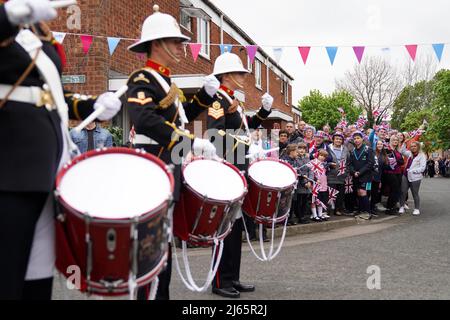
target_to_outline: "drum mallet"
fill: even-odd
[[[31,14],[31,9],[26,5],[25,5],[14,8],[12,14],[16,17],[25,17]],[[77,4],[77,0],[58,0],[56,1],[51,1],[51,6],[56,9],[61,8],[68,7],[68,6]]]
[[[82,130],[88,125],[95,120],[98,116],[104,112],[106,108],[104,106],[100,106],[92,113],[80,124],[75,128],[74,127],[75,132],[79,133]],[[119,98],[124,94],[125,94],[128,89],[128,85],[123,85],[125,86],[120,87],[114,94],[115,97]]]

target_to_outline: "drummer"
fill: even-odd
[[[207,124],[208,129],[227,130],[232,130],[235,137],[241,137],[229,143],[223,141],[223,147],[218,151],[218,155],[237,166],[239,170],[245,171],[248,167],[248,161],[246,157],[249,147],[244,143],[245,138],[250,144],[250,134],[249,129],[256,129],[270,114],[273,101],[272,97],[267,93],[262,96],[262,108],[252,117],[246,117],[243,105],[235,98],[234,91],[238,89],[243,91],[246,76],[248,72],[237,54],[229,53],[224,53],[216,59],[213,74],[219,79],[221,86],[215,98],[216,100],[208,110]],[[243,225],[242,220],[242,215],[240,214],[229,235],[225,238],[222,258],[213,283],[212,292],[221,296],[231,298],[240,298],[240,292],[251,292],[255,290],[254,286],[241,283],[239,275],[240,271],[241,250]],[[230,135],[225,135],[224,139],[231,139]]]
[[[179,25],[174,17],[159,12],[159,6],[155,5],[153,9],[154,13],[145,20],[142,29],[141,40],[128,48],[130,51],[147,54],[148,59],[145,66],[130,75],[128,83],[129,89],[127,93],[128,99],[127,104],[132,123],[135,131],[134,144],[135,148],[142,148],[155,155],[168,164],[180,164],[179,155],[171,155],[175,145],[182,143],[187,139],[195,154],[202,154],[207,157],[213,157],[215,153],[215,148],[209,140],[196,138],[184,129],[184,125],[198,116],[208,108],[214,101],[215,95],[220,85],[219,81],[212,75],[205,78],[205,85],[194,97],[189,103],[185,103],[186,111],[180,102],[184,98],[183,94],[171,80],[171,72],[170,68],[179,63],[184,53],[185,43],[191,39],[182,34]],[[159,284],[156,297],[157,300],[168,300],[171,274],[171,253],[170,251],[166,269],[159,276]],[[176,202],[179,198],[180,180],[180,166],[176,165],[174,173],[176,183],[174,198]],[[146,299],[149,293],[149,286],[139,288],[138,299]]]
[[[43,300],[51,300],[54,260],[54,230],[53,213],[50,209],[52,191],[58,166],[62,161],[69,159],[67,148],[73,144],[67,131],[67,117],[79,120],[88,116],[100,104],[106,107],[106,111],[97,119],[102,120],[109,120],[120,110],[121,102],[111,93],[103,94],[96,99],[67,93],[65,97],[60,80],[64,60],[62,47],[56,42],[47,26],[42,22],[56,18],[57,13],[48,0],[10,0],[9,2],[0,1],[0,148],[0,225],[3,229],[0,233],[0,300],[38,299]],[[28,15],[17,14],[25,7],[31,11]],[[25,24],[29,24],[29,30],[19,27]],[[36,55],[33,49],[42,46]]]

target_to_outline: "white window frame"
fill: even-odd
[[[255,59],[255,85],[258,89],[262,90],[262,62],[257,59]]]
[[[180,13],[180,26],[184,28],[186,30],[190,32],[192,31],[192,18],[186,11],[181,8]],[[182,24],[182,16],[183,14],[189,17],[189,26],[186,26]]]
[[[286,105],[289,105],[289,82],[287,81],[283,81],[284,91],[284,101]]]
[[[202,44],[201,50],[199,54],[201,56],[209,60],[210,58],[210,21],[201,18],[197,18],[197,42]],[[203,23],[206,23],[206,36],[205,34],[206,39],[203,39],[201,32],[203,31],[202,28]]]
[[[253,71],[253,63],[251,61],[249,56],[247,54],[247,69],[251,74]]]

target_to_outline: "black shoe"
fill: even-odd
[[[232,287],[228,288],[217,288],[213,287],[212,289],[212,293],[219,295],[223,297],[230,298],[240,298],[240,292],[236,290],[236,289]]]
[[[270,241],[267,237],[263,237],[263,242],[270,242]]]
[[[300,220],[299,223],[300,224],[308,224],[311,222],[305,219],[304,220]]]
[[[238,291],[239,292],[254,292],[255,290],[255,286],[253,285],[249,285],[243,284],[238,281],[233,281],[232,284],[234,289]]]

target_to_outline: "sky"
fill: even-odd
[[[298,100],[309,93],[313,89],[318,89],[324,93],[331,93],[335,88],[335,80],[343,78],[346,71],[350,71],[357,62],[352,46],[368,46],[365,50],[363,59],[369,56],[383,56],[400,69],[411,59],[404,45],[411,44],[419,44],[417,51],[417,59],[420,60],[431,54],[435,58],[437,69],[450,68],[450,0],[278,0],[274,1],[264,0],[213,0],[212,2],[217,6],[248,34],[254,41],[273,57],[273,47],[284,47],[280,65],[295,78],[293,85],[293,104],[296,105]],[[446,43],[440,64],[431,46],[434,43]],[[306,65],[304,65],[298,50],[297,46],[312,46]],[[339,46],[333,67],[331,64],[325,46]]]

